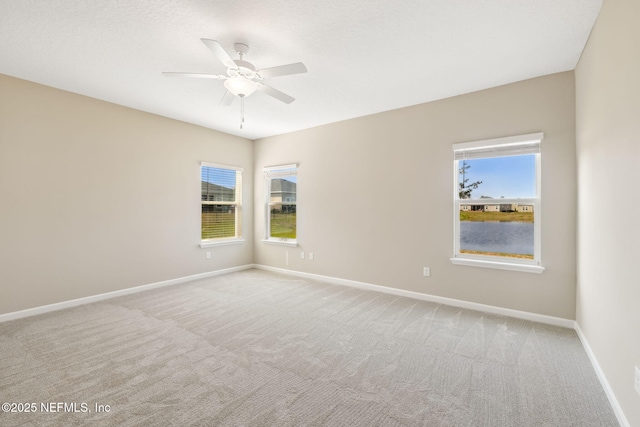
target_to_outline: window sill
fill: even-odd
[[[278,240],[272,239],[263,239],[262,242],[264,243],[276,245],[287,246],[292,247],[296,247],[298,246],[297,241]]]
[[[474,267],[489,268],[533,273],[542,273],[545,269],[544,267],[536,265],[520,264],[494,261],[460,258],[451,258],[450,260],[453,264],[470,266]]]
[[[215,241],[202,241],[199,245],[200,248],[205,248],[207,247],[220,246],[238,244],[244,243],[245,241],[244,239],[240,238],[236,238],[232,239],[223,239]]]

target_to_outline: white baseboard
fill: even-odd
[[[574,320],[567,319],[533,313],[477,303],[432,295],[388,287],[350,280],[296,271],[262,265],[254,264],[255,268],[323,281],[330,283],[366,290],[370,290],[395,295],[442,304],[452,306],[478,311],[517,318],[541,323],[573,329],[575,324]]]
[[[600,366],[587,340],[578,323],[576,321],[575,326],[576,332],[586,352],[597,375],[621,427],[631,427],[625,416],[623,411],[616,398],[614,393],[607,380],[605,375]]]
[[[56,303],[3,314],[0,314],[0,322],[8,321],[72,307],[144,291],[187,282],[199,279],[217,276],[254,268],[302,277],[323,281],[330,283],[366,290],[374,291],[421,300],[473,310],[523,319],[573,329],[576,321],[571,320],[494,306],[460,300],[393,288],[362,282],[284,269],[256,264],[249,264],[241,266],[224,269],[177,278],[154,283]]]
[[[90,296],[37,307],[4,314],[0,314],[0,323],[3,322],[22,318],[82,305],[126,295],[159,288],[183,283],[199,279],[207,278],[222,275],[253,268],[254,266],[250,264],[248,265],[240,266],[187,276],[149,284],[134,287]]]

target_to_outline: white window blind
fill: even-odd
[[[277,178],[292,177],[297,175],[297,164],[292,164],[290,165],[286,165],[274,167],[270,167],[264,168],[264,171],[263,171],[265,178],[270,179]]]
[[[454,159],[457,160],[510,156],[529,154],[536,154],[540,152],[540,145],[544,136],[543,132],[523,135],[485,140],[453,144]]]
[[[201,162],[201,241],[213,241],[220,239],[240,238],[241,234],[242,179],[242,168]]]

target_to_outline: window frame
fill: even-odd
[[[296,247],[298,246],[298,232],[299,230],[297,217],[298,211],[298,198],[297,179],[296,182],[296,200],[293,202],[296,206],[296,238],[275,238],[270,235],[271,225],[271,208],[275,203],[271,201],[271,181],[275,178],[283,178],[289,176],[298,176],[298,163],[265,167],[264,166],[263,173],[265,184],[264,217],[265,218],[264,225],[265,225],[264,236],[261,242],[272,244]],[[288,170],[295,171],[291,173],[284,173]]]
[[[242,235],[242,225],[243,173],[244,169],[240,167],[202,161],[200,164],[200,185],[202,186],[202,173],[204,167],[220,169],[230,171],[235,171],[236,175],[236,189],[234,193],[235,199],[233,202],[219,201],[208,201],[202,200],[202,187],[200,191],[200,231],[200,242],[199,246],[202,248],[214,246],[233,244],[238,244],[244,242]],[[202,239],[202,229],[203,223],[202,206],[205,205],[225,205],[234,206],[234,212],[235,216],[234,220],[235,234],[233,237],[221,237],[206,239]]]
[[[453,144],[454,159],[453,164],[454,191],[453,198],[454,245],[453,256],[450,260],[453,264],[480,267],[501,269],[533,273],[542,273],[544,269],[541,259],[542,200],[541,195],[541,151],[544,134],[544,132]],[[533,259],[527,259],[487,255],[460,253],[460,205],[510,204],[533,205],[534,219],[534,250]],[[464,154],[460,155],[455,153],[469,153],[471,159],[504,157],[514,155],[531,154],[535,155],[535,196],[526,198],[460,199],[459,194],[459,170],[461,162],[465,159]]]

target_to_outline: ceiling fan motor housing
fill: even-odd
[[[242,60],[233,60],[237,68],[230,68],[226,71],[230,77],[243,77],[248,79],[252,79],[257,77],[255,66],[249,62]]]

